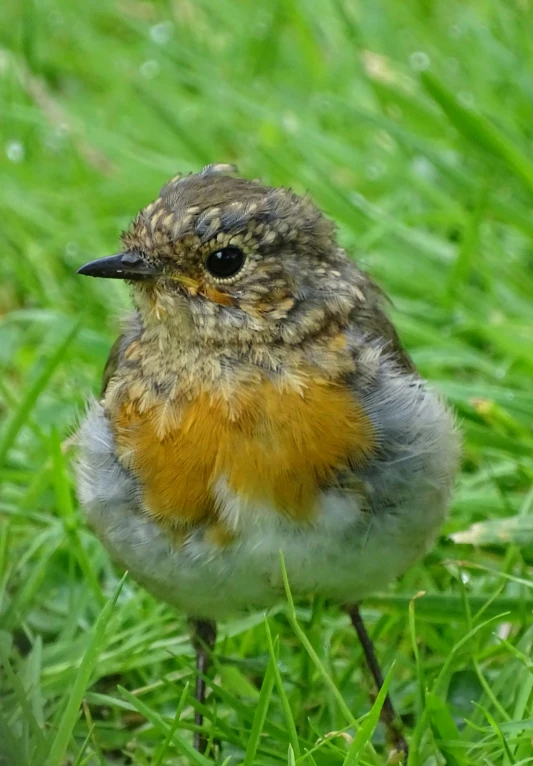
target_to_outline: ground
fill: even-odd
[[[533,680],[530,657],[533,638],[533,394],[532,138],[533,86],[532,8],[529,0],[378,0],[368,3],[339,0],[247,0],[73,3],[62,0],[25,1],[0,8],[0,195],[2,254],[0,261],[0,658],[3,664],[0,705],[0,762],[15,765],[106,764],[206,764],[191,751],[193,665],[185,618],[153,600],[127,577],[118,593],[121,576],[85,524],[75,501],[69,439],[89,393],[97,393],[101,370],[129,298],[123,283],[76,278],[75,269],[87,260],[117,251],[119,232],[170,176],[215,161],[236,163],[244,175],[308,191],[338,224],[340,240],[390,294],[394,320],[418,367],[455,406],[464,437],[463,467],[448,521],[433,552],[397,584],[367,600],[363,610],[411,743],[410,766],[531,763],[533,728]],[[369,698],[371,684],[347,618],[337,609],[303,602],[221,625],[212,695],[205,713],[215,739],[223,743],[217,763],[228,766],[384,764],[384,736]]]

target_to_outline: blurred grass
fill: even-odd
[[[386,673],[391,667],[391,691],[413,744],[410,764],[514,764],[531,762],[533,727],[532,691],[533,437],[533,219],[533,85],[532,8],[529,0],[402,1],[292,0],[68,3],[64,0],[23,0],[0,6],[0,210],[3,248],[0,263],[0,658],[3,668],[0,704],[0,764],[189,764],[193,670],[185,620],[126,580],[116,602],[118,575],[75,509],[67,440],[90,392],[97,390],[102,365],[128,300],[125,286],[75,278],[75,269],[87,259],[115,251],[120,230],[170,176],[214,161],[235,162],[243,174],[306,191],[339,223],[341,240],[394,298],[394,318],[419,367],[456,406],[465,435],[463,471],[448,522],[436,550],[388,592],[369,598],[365,611]],[[380,701],[371,709],[361,654],[346,620],[338,611],[302,604],[294,614],[283,605],[267,621],[259,614],[222,625],[212,697],[205,711],[214,739],[223,742],[218,764],[384,764],[384,735],[379,725],[369,745]],[[352,723],[365,717],[355,740]]]

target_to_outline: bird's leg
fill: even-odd
[[[203,705],[205,702],[206,687],[204,678],[200,677],[207,675],[211,661],[211,654],[215,644],[216,638],[216,623],[210,620],[192,619],[190,621],[192,633],[192,643],[196,653],[196,672],[195,699]],[[195,731],[194,736],[194,748],[204,755],[207,747],[207,740],[201,731]],[[199,727],[203,727],[203,714],[199,711],[195,711],[195,724]]]
[[[345,607],[362,647],[366,662],[379,692],[383,685],[383,677],[380,666],[376,657],[373,644],[364,624],[358,605],[350,605]],[[408,745],[401,731],[399,720],[394,709],[389,695],[387,694],[384,701],[380,716],[387,729],[392,744],[399,753],[403,753],[407,758],[408,752]]]

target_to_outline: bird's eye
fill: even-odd
[[[206,259],[205,264],[207,269],[213,277],[220,279],[225,279],[230,278],[237,274],[243,266],[246,257],[243,251],[239,248],[235,246],[228,246],[212,252]]]

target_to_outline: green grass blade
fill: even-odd
[[[78,530],[79,526],[79,518],[75,513],[72,501],[70,483],[67,474],[67,468],[59,437],[55,429],[52,428],[50,450],[54,467],[53,475],[54,485],[57,501],[56,505],[58,513],[62,520],[64,529],[69,543],[70,549],[74,555],[83,574],[91,588],[96,599],[102,606],[106,602],[93,567],[87,554],[81,542]]]
[[[177,706],[174,719],[168,730],[167,736],[155,756],[152,766],[163,766],[164,760],[168,752],[169,746],[173,739],[174,734],[180,722],[181,715],[186,705],[189,692],[189,684],[186,683]]]
[[[533,194],[533,163],[512,142],[491,123],[479,114],[460,105],[453,93],[444,86],[437,77],[430,72],[421,72],[421,80],[428,93],[441,107],[451,122],[470,142],[503,161],[507,166],[525,185],[529,192]]]
[[[481,623],[468,632],[451,648],[450,652],[443,665],[438,675],[434,685],[434,689],[435,693],[442,690],[448,672],[459,650],[469,642],[477,633],[490,624],[498,619],[502,619],[507,615],[503,614],[496,617],[490,618]]]
[[[181,737],[175,729],[173,720],[172,725],[165,722],[163,718],[142,701],[121,686],[117,686],[120,692],[128,702],[156,728],[162,735],[166,737],[170,734],[174,747],[187,757],[191,766],[212,766],[212,762],[207,758],[195,750],[191,744]]]
[[[255,766],[256,762],[256,757],[263,731],[263,729],[269,706],[275,681],[274,662],[271,656],[263,680],[258,701],[257,702],[252,727],[248,741],[243,766]]]
[[[288,766],[296,766],[295,753],[293,748],[291,744],[289,744],[288,751],[288,755],[287,762]]]
[[[345,759],[342,766],[357,766],[360,762],[361,757],[366,746],[370,744],[373,735],[379,720],[380,714],[388,692],[394,666],[392,665],[388,673],[373,705],[367,717],[361,722],[359,730],[356,732]]]
[[[293,757],[300,758],[300,748],[298,736],[294,719],[278,666],[277,653],[272,637],[269,625],[267,619],[265,619],[265,628],[267,636],[269,651],[273,669],[277,690],[280,698],[291,746]]]
[[[483,713],[497,737],[506,755],[507,763],[505,766],[510,766],[514,760],[506,738],[494,717],[486,707],[484,707],[477,702],[476,705]]]
[[[463,600],[460,594],[445,593],[427,593],[416,601],[416,615],[418,624],[425,622],[434,623],[442,625],[466,622]],[[508,596],[497,597],[492,600],[483,595],[469,594],[469,601],[472,612],[476,613],[483,609],[483,613],[489,618],[497,618],[504,615],[506,620],[515,623],[533,623],[533,599],[529,598]],[[369,595],[365,600],[365,607],[378,609],[383,612],[408,616],[412,596],[401,594]],[[517,579],[507,575],[504,579],[515,580]],[[495,573],[500,577],[504,577],[504,573]],[[528,582],[529,588],[532,582]]]
[[[95,625],[86,651],[78,668],[71,688],[67,697],[65,707],[60,718],[57,728],[46,762],[46,766],[62,766],[72,733],[80,712],[80,707],[103,642],[105,633],[123,585],[127,575],[125,574],[122,578],[114,593],[102,611]]]
[[[64,358],[69,347],[79,331],[81,324],[81,318],[74,325],[43,365],[40,371],[21,399],[18,406],[6,423],[3,434],[0,439],[0,466],[3,463],[8,452],[29,415],[38,398],[45,388],[58,366]]]
[[[416,596],[410,601],[409,608],[409,626],[412,649],[415,660],[418,684],[418,694],[419,716],[425,705],[425,698],[426,684],[424,674],[424,670],[421,661],[417,638],[415,615],[415,607],[418,600]]]
[[[426,703],[429,716],[429,722],[440,749],[449,766],[467,766],[467,761],[463,758],[460,747],[454,744],[460,741],[460,736],[452,716],[447,705],[437,696],[429,691],[426,696]]]
[[[298,622],[289,583],[282,552],[280,550],[280,562],[286,597],[288,602],[289,610],[288,617],[294,631],[302,644],[338,703],[340,709],[348,722],[356,727],[357,723],[352,713],[348,707],[343,697],[331,677],[326,670],[316,652]]]

